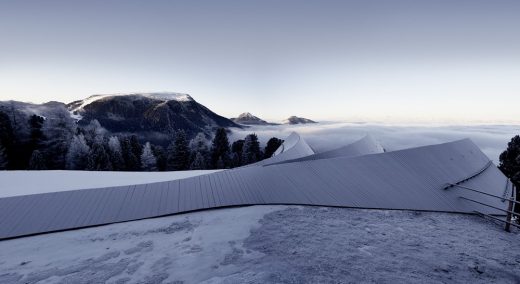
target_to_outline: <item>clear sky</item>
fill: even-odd
[[[492,0],[369,0],[349,1],[235,0],[140,1],[128,0],[48,1],[0,0],[0,100],[19,100],[37,102],[53,100],[68,102],[95,94],[130,92],[170,91],[187,93],[219,114],[230,117],[246,111],[266,119],[280,120],[292,114],[319,120],[354,120],[447,121],[451,122],[478,121],[485,122],[520,121],[520,1]]]

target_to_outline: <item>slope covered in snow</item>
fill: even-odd
[[[181,102],[193,101],[192,97],[187,94],[170,92],[159,92],[155,93],[127,93],[105,94],[101,94],[93,95],[83,100],[73,102],[70,104],[70,111],[75,114],[83,110],[85,106],[86,106],[96,101],[112,97],[121,96],[141,96],[158,100],[165,101],[175,100]]]
[[[294,206],[250,206],[193,213],[17,239],[0,242],[0,283],[335,283],[339,282],[361,283],[518,283],[520,279],[520,235],[517,230],[507,234],[500,226],[474,216],[443,213],[418,213],[414,212]]]
[[[76,118],[80,126],[88,125],[92,120],[96,120],[106,129],[113,134],[127,135],[132,134],[136,135],[143,141],[147,141],[153,144],[167,147],[174,132],[182,129],[190,140],[201,132],[210,138],[214,133],[215,129],[222,127],[241,127],[230,120],[215,113],[186,94],[172,93],[130,93],[128,94],[113,94],[92,96],[84,100],[76,101],[67,105],[72,116]]]

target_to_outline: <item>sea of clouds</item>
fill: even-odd
[[[383,145],[387,151],[397,150],[414,147],[442,143],[468,138],[477,144],[488,157],[498,164],[500,153],[505,150],[512,137],[520,134],[520,125],[462,125],[458,126],[444,125],[398,125],[340,122],[325,122],[317,124],[297,125],[254,126],[239,130],[234,130],[231,135],[230,140],[243,139],[248,133],[256,133],[263,145],[271,137],[285,138],[293,131],[300,133],[313,149],[318,152],[329,150],[351,143],[361,138],[366,134],[370,134]]]

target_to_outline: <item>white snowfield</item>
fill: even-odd
[[[295,206],[251,206],[245,207],[203,211],[160,218],[150,219],[4,241],[0,241],[0,283],[12,284],[25,283],[188,283],[429,283],[520,283],[520,234],[518,230],[506,234],[500,226],[475,216],[458,214]]]
[[[184,171],[162,172],[106,172],[102,171],[98,172],[86,171],[64,171],[58,170],[56,171],[0,171],[0,198],[5,197],[54,192],[103,187],[118,186],[123,186],[175,180],[218,172],[220,170],[202,170]]]
[[[109,187],[0,198],[0,239],[4,239],[106,224],[149,218],[212,208],[264,204],[291,204],[383,209],[398,209],[470,213],[477,211],[487,214],[504,214],[499,210],[508,207],[504,199],[497,199],[457,187],[447,188],[448,184],[460,184],[497,196],[510,196],[511,184],[470,139],[385,153],[372,153],[382,149],[374,147],[372,139],[361,139],[362,143],[371,147],[361,147],[358,142],[354,152],[361,155],[315,159],[273,165],[272,161],[279,162],[313,154],[312,150],[300,136],[294,133],[286,141],[277,155],[260,163],[240,168],[187,178],[162,182],[125,186]],[[492,205],[487,208],[478,203]],[[347,153],[344,149],[336,153]],[[366,151],[365,156],[359,151]]]

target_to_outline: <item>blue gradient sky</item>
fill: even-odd
[[[416,121],[477,122],[520,122],[520,1],[443,0],[277,1],[272,0],[252,1],[153,1],[112,0],[96,1],[0,1],[0,100],[10,99],[37,102],[56,100],[68,102],[95,94],[146,91],[169,91],[189,93],[198,101],[224,116],[234,116],[247,110],[263,118],[278,120],[294,114],[320,120]]]

